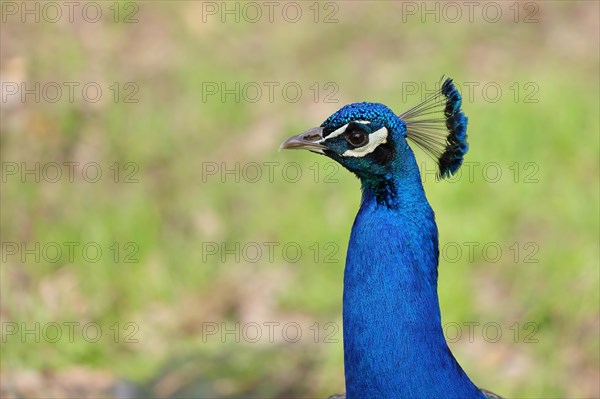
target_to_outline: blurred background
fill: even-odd
[[[0,370],[2,397],[104,397],[317,398],[344,391],[341,310],[343,268],[349,234],[360,199],[359,181],[323,156],[297,151],[277,152],[282,140],[318,124],[347,102],[381,101],[399,113],[434,91],[442,75],[453,77],[462,92],[471,146],[461,174],[449,181],[435,181],[435,164],[418,152],[426,192],[436,213],[440,234],[440,296],[445,334],[457,359],[477,384],[509,398],[600,398],[599,229],[599,2],[582,1],[522,2],[213,2],[188,1],[2,2],[1,38],[1,295],[0,314],[2,338]]]

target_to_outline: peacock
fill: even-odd
[[[344,273],[343,306],[343,335],[346,394],[332,398],[425,398],[496,399],[500,396],[478,388],[469,378],[450,351],[443,334],[437,288],[439,248],[437,227],[433,211],[426,197],[415,157],[408,139],[436,161],[438,168],[438,178],[449,178],[459,169],[468,150],[466,130],[467,118],[461,109],[462,97],[449,77],[440,86],[438,91],[399,116],[381,103],[363,102],[346,105],[325,120],[320,126],[289,138],[281,144],[281,149],[305,149],[331,158],[356,175],[361,182],[362,200],[351,231]]]

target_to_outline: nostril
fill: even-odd
[[[321,139],[321,136],[317,134],[308,134],[304,136],[303,139],[309,141],[317,141]]]

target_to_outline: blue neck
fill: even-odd
[[[363,191],[362,203],[352,229],[345,270],[343,305],[345,368],[347,398],[485,398],[465,374],[449,350],[443,335],[437,291],[438,234],[433,212],[425,196],[412,152],[403,157],[404,163],[395,165],[392,174],[385,184],[374,184],[362,177]]]

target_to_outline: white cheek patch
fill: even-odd
[[[342,156],[351,157],[363,157],[368,154],[373,152],[378,146],[387,142],[388,132],[387,127],[382,127],[382,128],[374,132],[369,135],[369,142],[365,145],[361,147],[352,150],[348,150],[343,153]]]

